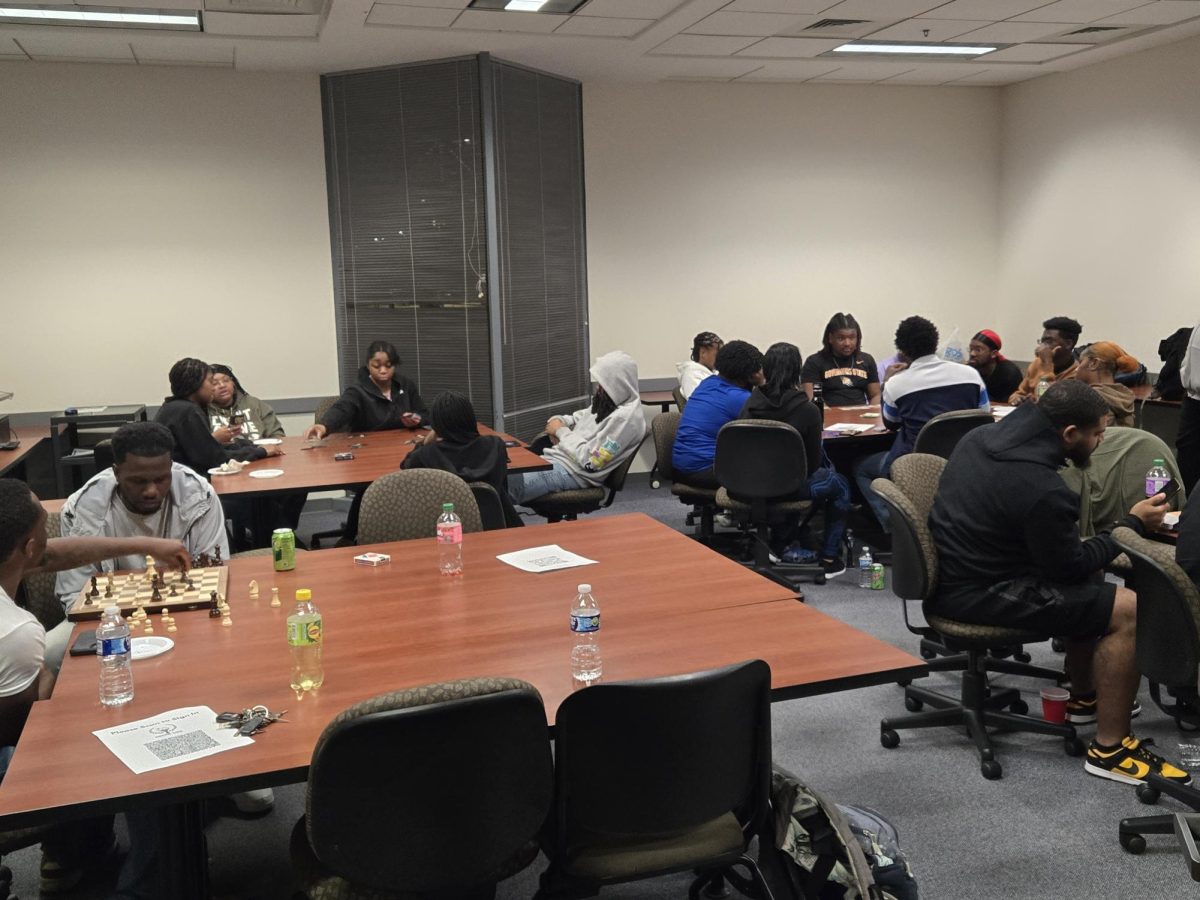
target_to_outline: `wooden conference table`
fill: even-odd
[[[299,553],[295,572],[275,573],[268,558],[230,561],[231,628],[202,612],[180,613],[172,651],[134,664],[136,699],[126,707],[106,710],[97,702],[97,666],[93,659],[67,657],[51,700],[34,704],[0,792],[0,829],[126,809],[161,808],[166,858],[161,866],[172,898],[206,895],[201,799],[304,780],[315,743],[327,723],[348,705],[383,692],[438,681],[484,675],[507,675],[527,679],[541,691],[551,724],[560,703],[574,690],[569,668],[568,609],[578,582],[590,582],[604,614],[601,641],[605,681],[655,677],[761,658],[771,664],[773,698],[785,699],[916,678],[926,674],[926,663],[799,602],[785,589],[639,513],[467,535],[464,542],[466,574],[452,579],[438,574],[435,541],[420,540],[370,547],[391,554],[391,563],[374,569],[352,564],[361,547]],[[106,750],[90,732],[187,706],[207,705],[217,712],[257,704],[288,710],[287,719],[257,736],[253,745],[136,776]],[[299,701],[288,686],[290,660],[284,627],[291,606],[269,607],[272,585],[288,600],[297,587],[310,588],[323,616],[325,685]],[[598,562],[594,565],[534,575],[500,563],[495,554],[554,542]],[[246,586],[252,577],[260,584],[261,600],[249,600]]]
[[[253,462],[236,475],[212,475],[212,483],[219,496],[248,496],[318,490],[360,489],[383,475],[397,470],[404,459],[428,432],[423,430],[395,429],[363,433],[334,433],[319,441],[306,441],[302,436],[287,436],[281,439],[284,454]],[[508,448],[509,471],[529,471],[550,469],[550,465],[541,457],[529,451],[522,441]],[[507,441],[516,441],[513,437],[480,424],[480,434],[495,435]],[[262,470],[282,470],[282,476],[258,479],[252,473]],[[335,461],[334,455],[341,452],[354,453],[353,460]]]
[[[12,428],[13,438],[19,440],[20,444],[15,450],[0,450],[0,477],[7,475],[21,464],[26,456],[36,448],[41,441],[50,437],[50,430],[48,426],[16,426]]]

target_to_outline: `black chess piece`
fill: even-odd
[[[215,590],[210,592],[210,605],[209,614],[210,618],[221,618],[221,613],[219,607],[219,602],[217,597],[217,593]]]
[[[172,582],[169,586],[169,596],[173,597],[177,596],[177,582]]]
[[[160,602],[162,599],[161,591],[157,585],[155,585],[152,590],[151,597],[151,602]]]
[[[214,555],[212,559],[212,565],[218,567],[223,566],[220,546],[214,548]]]
[[[91,578],[91,587],[88,596],[94,598],[99,596],[99,591],[97,582],[97,578],[94,574]]]

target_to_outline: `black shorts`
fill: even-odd
[[[1026,576],[971,591],[955,591],[945,596],[940,595],[928,605],[931,613],[966,623],[1006,627],[1042,633],[1050,636],[1082,638],[1103,636],[1109,629],[1117,585],[1099,579],[1073,584],[1064,584],[1045,581],[1032,576]]]

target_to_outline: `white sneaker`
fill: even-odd
[[[231,799],[239,812],[247,815],[264,814],[272,810],[274,805],[274,796],[271,788],[238,793],[231,795]]]
[[[735,526],[735,522],[732,516],[727,513],[722,513],[714,516],[714,524],[718,525],[722,527],[730,528]]]

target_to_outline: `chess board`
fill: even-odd
[[[189,589],[184,581],[185,575],[177,571],[162,571],[163,585],[159,590],[161,600],[152,600],[153,588],[145,572],[117,573],[112,574],[112,597],[105,597],[108,575],[98,574],[95,581],[100,595],[91,597],[92,586],[89,580],[68,611],[67,618],[72,621],[99,619],[105,606],[117,605],[126,617],[141,605],[149,613],[159,613],[164,610],[175,611],[208,608],[212,591],[223,597],[227,596],[228,568],[222,567],[194,567],[186,574],[193,586]],[[173,584],[176,591],[175,597],[169,592]]]

